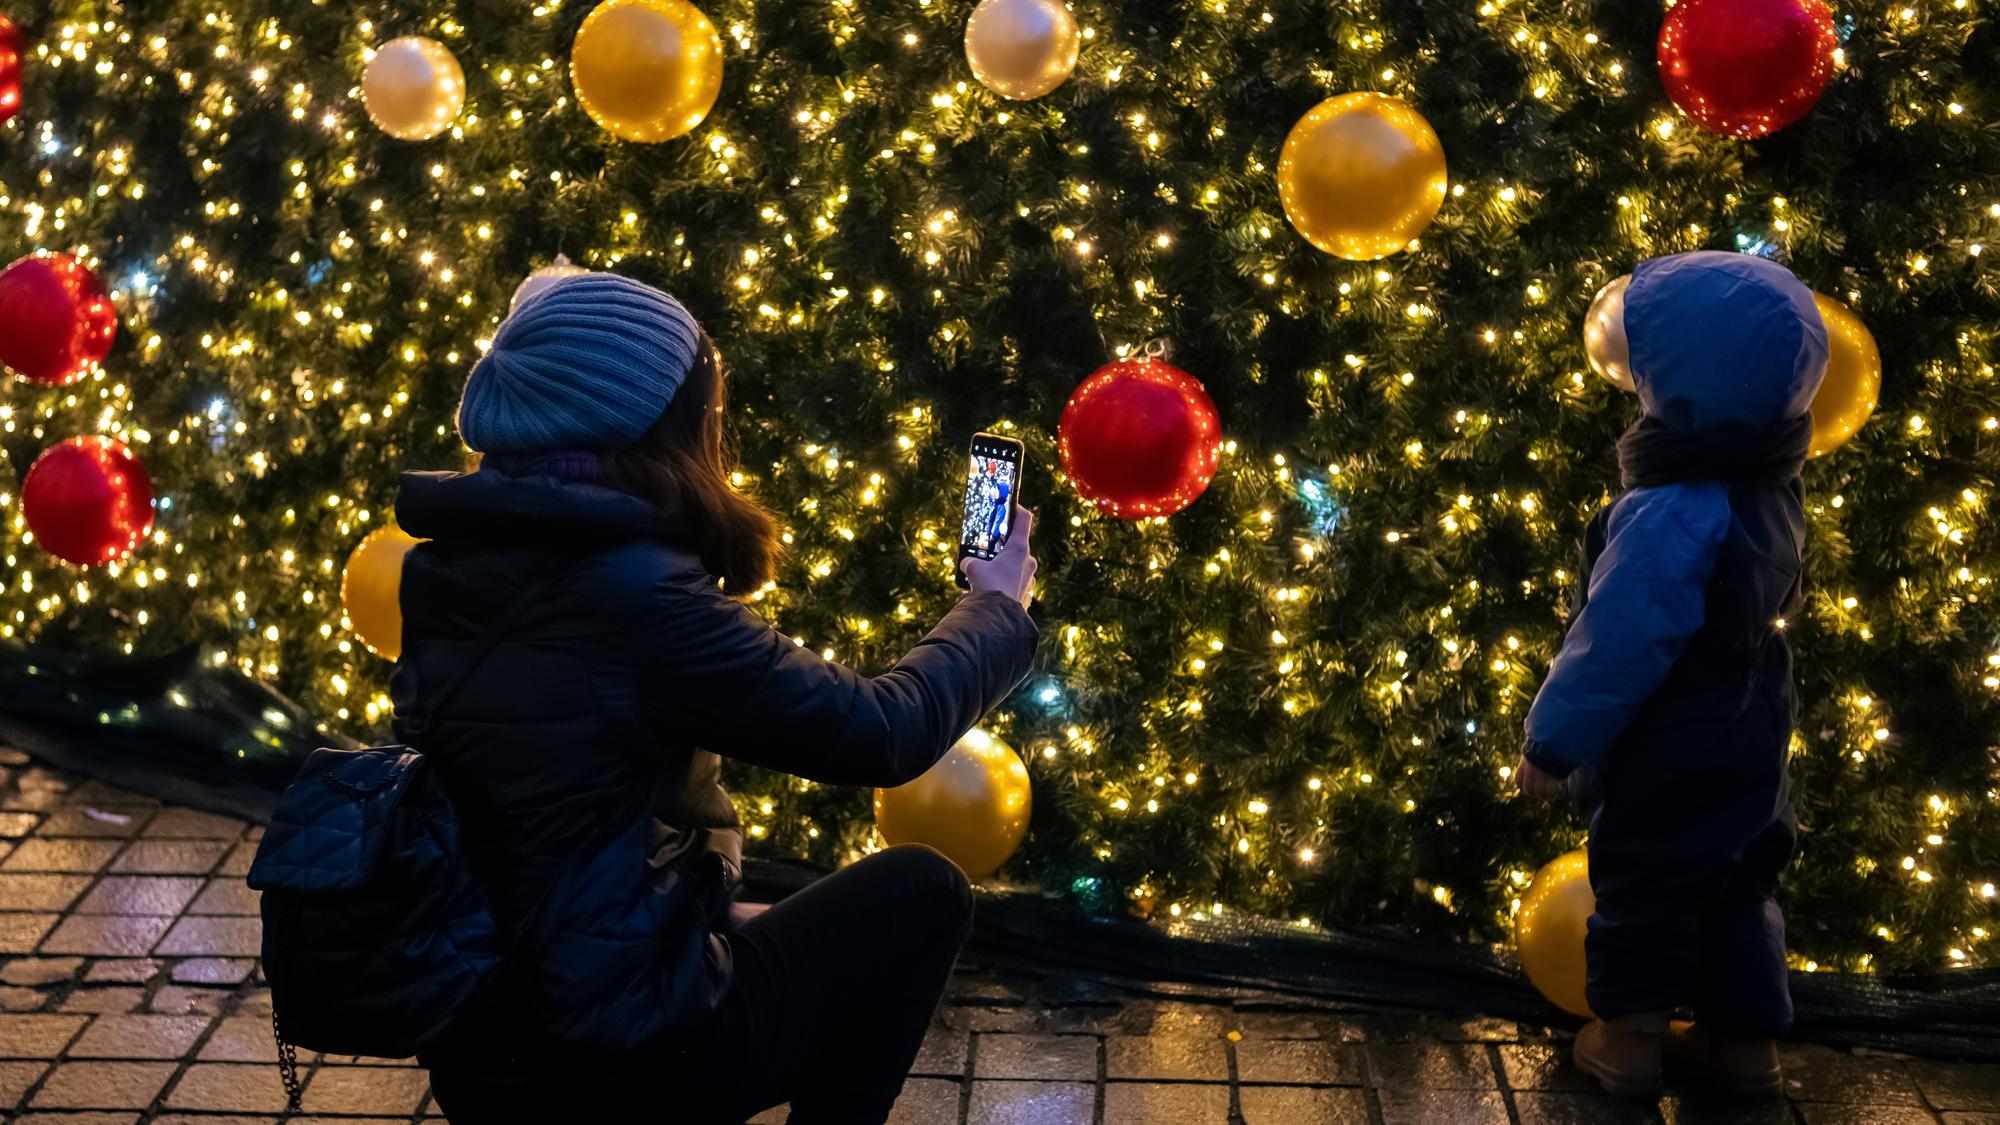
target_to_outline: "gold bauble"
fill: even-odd
[[[1624,323],[1626,292],[1633,279],[1628,273],[1608,283],[1595,295],[1586,315],[1583,333],[1587,361],[1593,372],[1622,390],[1629,392],[1636,390],[1630,359],[1630,347]]]
[[[1031,783],[1025,765],[1011,748],[985,731],[975,727],[922,776],[906,785],[874,791],[875,824],[883,838],[892,845],[914,843],[931,846],[955,862],[971,880],[981,880],[999,869],[1017,849],[1026,832],[1032,809]]]
[[[1867,421],[1878,403],[1882,377],[1882,363],[1879,350],[1868,328],[1850,308],[1831,297],[1815,292],[1814,298],[1828,334],[1829,358],[1826,374],[1811,405],[1812,432],[1808,456],[1817,458],[1845,444]]]
[[[511,297],[508,312],[510,316],[526,302],[539,295],[558,282],[567,278],[587,275],[594,271],[573,265],[566,256],[559,254],[551,265],[535,270],[519,284]]]
[[[447,130],[464,107],[465,83],[462,68],[450,50],[438,40],[414,36],[395,39],[379,47],[364,69],[362,88],[364,106],[370,119],[389,136],[408,141],[428,140]]]
[[[1005,98],[1020,100],[1037,98],[1055,89],[1071,76],[1078,58],[1080,38],[1075,20],[1061,0],[981,0],[966,23],[965,50],[972,72],[980,82]]]
[[[708,17],[685,0],[605,0],[584,19],[572,46],[571,75],[576,94],[586,113],[603,128],[624,140],[653,143],[684,135],[698,126],[714,106],[722,81],[723,51],[720,35]]]
[[[1322,101],[1297,122],[1285,140],[1276,172],[1280,196],[1288,221],[1316,248],[1347,260],[1373,260],[1399,252],[1428,227],[1441,207],[1449,187],[1442,143],[1424,117],[1412,106],[1398,98],[1372,93],[1351,93]]]
[[[409,551],[420,541],[392,525],[373,531],[360,542],[350,556],[342,576],[341,599],[351,629],[370,651],[392,662],[400,656],[402,637],[402,618],[399,601],[402,566]]]
[[[1590,916],[1594,911],[1594,895],[1589,883],[1587,854],[1579,849],[1556,858],[1538,872],[1523,899],[1516,921],[1518,957],[1532,985],[1551,1003],[1574,1015],[1588,1018],[1592,1015],[1586,996],[1585,944]]]

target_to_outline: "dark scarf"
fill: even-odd
[[[1622,482],[1626,489],[1657,487],[1671,484],[1698,481],[1788,483],[1799,476],[1810,445],[1812,430],[1810,416],[1802,416],[1761,428],[1735,426],[1700,432],[1680,431],[1649,415],[1641,417],[1617,442]]]
[[[550,477],[568,483],[603,483],[606,475],[601,454],[586,450],[560,450],[525,453],[493,453],[482,456],[481,466],[510,477]]]
[[[612,474],[609,454],[588,450],[558,450],[524,453],[482,454],[480,469],[513,478],[548,478],[564,484],[587,484],[629,493],[635,492]],[[678,514],[679,506],[676,501],[641,495],[655,506],[663,533],[667,538],[685,541],[689,538],[687,528]]]

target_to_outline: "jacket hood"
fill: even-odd
[[[489,468],[473,473],[403,472],[395,511],[400,527],[419,539],[450,541],[503,540],[517,542],[538,538],[596,543],[673,538],[671,523],[653,506],[640,497],[601,485],[561,480],[549,475],[510,476]]]
[[[1638,265],[1625,298],[1624,320],[1636,390],[1645,413],[1682,432],[1702,432],[1728,428],[1759,429],[1805,415],[1824,375],[1828,357],[1828,337],[1811,291],[1782,266],[1752,255],[1705,250],[1653,259]]]

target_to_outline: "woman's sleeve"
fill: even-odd
[[[1707,585],[1733,517],[1725,491],[1715,483],[1634,490],[1619,500],[1609,517],[1607,542],[1591,574],[1587,602],[1571,627],[1528,716],[1526,758],[1557,778],[1598,762],[1606,748],[1619,738],[1640,706],[1657,690],[1705,618]]]
[[[790,640],[744,606],[726,597],[711,581],[674,577],[655,588],[643,635],[655,711],[678,734],[707,750],[757,765],[827,783],[878,786],[900,785],[922,774],[991,709],[1006,699],[1031,670],[1038,630],[1019,602],[995,591],[961,597],[935,628],[888,671],[875,677],[862,675]]]

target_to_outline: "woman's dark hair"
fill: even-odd
[[[735,458],[725,431],[726,384],[722,361],[710,337],[701,335],[694,363],[661,418],[637,441],[604,459],[612,483],[648,500],[683,526],[692,538],[705,568],[722,579],[731,596],[747,596],[770,581],[779,548],[775,521],[766,509],[734,488],[729,481]]]

